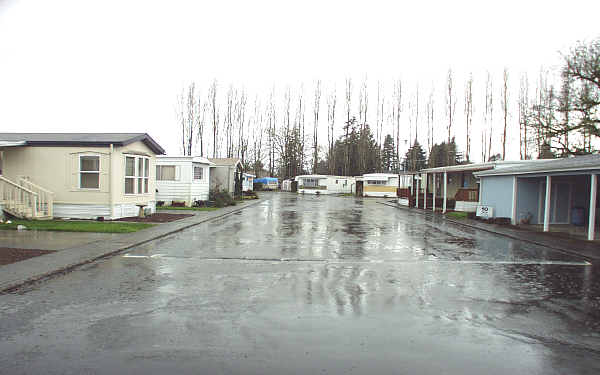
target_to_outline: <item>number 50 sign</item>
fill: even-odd
[[[493,207],[488,206],[478,205],[477,207],[476,216],[488,219],[493,217]]]

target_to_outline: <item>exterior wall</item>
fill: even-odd
[[[235,189],[235,170],[233,167],[225,166],[215,166],[210,168],[210,189],[217,189],[224,190],[230,193],[233,193]]]
[[[463,172],[459,172],[448,173],[447,192],[446,199],[453,199],[460,188],[477,188],[477,181],[472,172],[468,171]],[[444,172],[439,172],[434,174],[437,175],[436,190],[436,197],[443,197],[444,187]],[[430,172],[426,174],[428,179],[427,189],[428,193],[433,193],[433,173]],[[464,184],[463,181],[463,174],[464,172]]]
[[[243,176],[242,187],[242,191],[252,191],[253,189],[253,187],[254,177],[244,174]]]
[[[476,212],[478,204],[480,204],[478,202],[464,201],[456,201],[455,206],[455,211],[468,212]]]
[[[385,185],[372,185],[368,184],[368,179],[365,179],[363,189],[363,196],[368,197],[390,197],[397,198],[398,178],[396,177],[394,178],[390,178],[387,180]]]
[[[120,204],[130,205],[141,204],[155,204],[155,154],[141,141],[122,147],[116,147],[112,150],[108,147],[38,147],[30,146],[5,148],[3,154],[3,175],[7,178],[16,182],[21,178],[28,178],[34,183],[53,192],[55,205],[55,216],[60,217],[64,207],[73,207],[65,212],[65,217],[74,217],[84,204],[89,209],[87,218],[94,218],[98,216],[117,218],[122,217],[115,213],[103,215],[95,214],[102,210],[97,207],[115,207]],[[142,156],[149,158],[148,194],[125,194],[125,155]],[[98,155],[100,162],[99,189],[85,189],[79,188],[79,159],[80,155]]]
[[[319,178],[318,185],[324,187],[324,189],[301,189],[300,186],[303,186],[303,182],[304,178],[300,177],[298,180],[299,189],[298,187],[298,193],[305,194],[337,194],[352,193],[355,188],[355,179],[351,177],[346,177],[328,176],[330,177]]]
[[[542,178],[517,178],[517,190],[518,194],[517,201],[517,223],[524,219],[529,215],[531,215],[531,224],[543,222],[543,216],[540,220],[538,213],[540,195],[539,194],[540,183],[542,182]]]
[[[159,158],[156,165],[162,165],[169,166],[174,165],[176,168],[175,181],[156,181],[156,187],[158,191],[156,194],[156,200],[168,202],[177,201],[185,201],[187,206],[191,206],[195,200],[208,200],[209,194],[210,169],[208,165],[204,164],[200,164],[203,170],[203,178],[200,180],[193,180],[193,162],[190,160],[172,160]]]
[[[484,177],[482,176],[480,180],[481,181],[480,204],[493,207],[493,217],[499,217],[510,218],[512,215],[513,176],[492,176]]]

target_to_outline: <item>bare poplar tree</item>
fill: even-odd
[[[335,144],[335,136],[334,129],[337,98],[335,86],[328,96],[327,100],[328,112],[328,165],[329,173],[333,175],[333,170],[335,163],[335,156],[333,151]]]
[[[359,124],[361,133],[362,135],[364,130],[367,125],[368,103],[368,90],[367,79],[365,78],[361,86],[359,98],[359,117],[360,119]],[[361,171],[365,170],[367,161],[367,139],[361,136],[359,142],[359,153],[358,157],[359,165],[359,170]]]
[[[271,92],[269,105],[267,111],[268,133],[269,160],[269,176],[273,176],[275,167],[275,129],[276,113],[276,109],[274,99],[275,92],[273,87],[273,91]]]
[[[181,127],[182,143],[182,149],[183,155],[191,155],[193,150],[193,143],[196,132],[199,125],[200,117],[200,110],[198,101],[196,97],[195,87],[195,83],[191,83],[187,89],[187,93],[184,89],[178,99],[178,116]]]
[[[432,87],[429,98],[427,104],[427,112],[428,134],[428,152],[430,155],[434,144],[434,107],[435,109],[434,102],[434,88],[432,84]]]
[[[506,156],[507,127],[508,121],[508,110],[509,112],[508,103],[508,71],[506,67],[503,72],[503,84],[501,92],[502,96],[501,106],[503,113],[504,124],[503,128],[502,145],[502,160],[505,160]]]
[[[419,141],[418,140],[418,134],[419,114],[419,86],[417,83],[415,98],[415,142]]]
[[[206,122],[206,117],[208,109],[208,105],[209,103],[205,101],[201,103],[201,99],[199,96],[198,101],[198,105],[200,109],[200,115],[198,124],[197,135],[197,142],[200,146],[200,156],[204,157],[206,152],[204,145],[205,141],[204,134],[204,130]]]
[[[224,117],[225,125],[226,151],[226,157],[229,158],[233,157],[233,137],[234,115],[234,109],[236,98],[236,92],[231,84],[226,95],[225,118]]]
[[[493,127],[493,86],[492,77],[488,71],[486,82],[486,94],[485,117],[485,121],[487,129],[485,130],[484,139],[484,143],[483,162],[488,161],[491,156]]]
[[[464,111],[466,122],[466,161],[469,162],[470,160],[471,138],[472,125],[473,109],[472,90],[473,80],[471,73],[466,84],[465,91],[465,102]]]
[[[454,118],[456,107],[456,99],[455,94],[453,90],[453,83],[454,85],[452,71],[450,68],[447,75],[447,81],[446,112],[448,120],[447,127],[448,140],[447,141],[449,145],[451,141],[451,135]],[[450,161],[448,159],[448,166]],[[450,157],[449,154],[448,152],[448,157]]]
[[[529,114],[529,85],[527,73],[524,73],[521,77],[519,95],[518,107],[519,119],[519,133],[520,155],[520,159],[523,160],[529,159],[528,148]]]
[[[218,147],[219,125],[219,110],[217,100],[217,82],[218,81],[214,80],[209,90],[209,99],[210,111],[212,119],[212,125],[213,147],[213,158],[218,157]]]
[[[260,172],[262,168],[262,153],[263,129],[263,114],[259,100],[257,95],[255,99],[254,110],[254,114],[252,120],[252,126],[250,126],[250,130],[252,135],[252,164],[251,168],[256,176],[259,176]],[[269,110],[267,108],[267,115]]]
[[[293,176],[300,174],[305,164],[305,129],[304,124],[305,114],[305,110],[303,94],[304,94],[303,86],[301,83],[298,95],[298,104],[295,125],[293,149],[294,153]]]
[[[321,81],[317,80],[314,94],[313,111],[313,163],[312,168],[313,174],[316,174],[318,165],[318,140],[319,118],[320,107],[321,95]]]
[[[248,146],[249,141],[247,137],[246,124],[245,113],[246,115],[246,109],[247,97],[244,91],[242,89],[237,97],[235,112],[236,114],[236,122],[238,133],[238,137],[237,154],[241,161],[245,169],[246,166],[246,161]]]
[[[346,138],[345,147],[344,174],[346,176],[348,171],[349,165],[349,157],[350,159],[349,150],[349,144],[348,140],[351,121],[351,109],[352,87],[352,83],[351,78],[346,78],[345,90],[346,108],[347,120],[345,126],[345,140]]]
[[[400,123],[402,108],[402,83],[400,79],[395,81],[394,90],[394,102],[392,111],[393,121],[395,125],[396,133],[396,156],[398,159],[398,167],[402,164],[400,160]]]

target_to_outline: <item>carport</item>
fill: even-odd
[[[513,225],[523,225],[546,232],[553,231],[560,231],[575,235],[583,233],[588,240],[596,240],[598,193],[597,184],[600,171],[600,155],[587,155],[546,161],[542,163],[532,163],[525,165],[495,169],[476,173],[481,183],[481,193],[480,204],[493,208],[493,217],[509,217]]]

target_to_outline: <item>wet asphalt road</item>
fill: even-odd
[[[0,295],[0,373],[13,374],[165,374],[600,374],[600,269],[572,256],[378,204],[378,200],[337,197],[299,196],[286,193],[264,193],[262,203],[228,217],[198,226],[47,281],[16,294]]]

